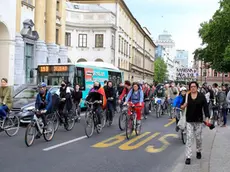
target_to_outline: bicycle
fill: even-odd
[[[87,104],[87,108],[88,114],[87,112],[86,116],[85,133],[88,138],[90,138],[93,134],[96,129],[97,134],[101,133],[103,127],[101,126],[102,127],[97,126],[99,125],[98,118],[98,117],[94,109],[94,104],[101,104],[102,102],[103,101],[99,101],[95,100],[97,101],[91,102],[85,101],[86,106]],[[88,128],[89,130],[89,131],[87,130]]]
[[[20,121],[18,116],[14,115],[13,116],[11,111],[9,111],[8,110],[7,115],[5,118],[1,117],[0,118],[0,132],[6,131],[5,132],[9,137],[13,137],[14,136],[18,133],[20,125]]]
[[[63,114],[58,111],[60,110],[55,110],[52,114],[48,115],[50,120],[51,118],[54,124],[54,131],[56,132],[61,125],[64,124],[64,126],[65,130],[70,131],[74,128],[75,122],[75,118],[74,114],[73,109],[69,111],[65,114],[66,116],[65,118]]]
[[[149,114],[149,103],[151,103],[149,98],[145,98],[144,101],[144,106],[143,115],[144,119],[147,119],[147,115]]]
[[[137,117],[135,109],[138,108],[143,107],[141,106],[135,106],[135,105],[131,103],[130,102],[128,106],[131,108],[131,113],[130,115],[126,115],[126,138],[129,140],[131,137],[134,130],[135,130],[136,136],[138,136],[140,134],[141,130],[141,124],[139,125],[137,125]]]
[[[122,110],[119,116],[119,127],[121,131],[125,130],[126,124],[126,117],[128,113],[128,109],[126,105],[122,105]]]
[[[183,145],[184,144],[186,144],[187,138],[186,126],[185,124],[185,128],[183,130],[179,128],[179,130]],[[179,121],[183,114],[182,111],[182,109],[175,107],[174,109],[174,113],[176,114],[176,110],[178,112],[179,111],[179,118],[178,121]],[[177,119],[178,117],[177,115],[176,115],[175,116]]]
[[[169,116],[169,118],[173,119],[171,118],[173,118],[174,111],[172,107],[173,101],[173,99],[169,99],[167,105],[167,112]]]
[[[52,140],[54,136],[54,127],[53,122],[50,121],[52,120],[47,120],[47,123],[46,130],[44,124],[41,118],[39,117],[44,114],[45,114],[45,112],[41,110],[42,111],[28,110],[32,112],[33,112],[32,120],[31,121],[29,125],[27,126],[25,134],[25,143],[29,148],[33,144],[36,137],[36,136],[41,135],[43,135],[44,138],[47,142]],[[29,139],[30,137],[28,136],[31,136],[31,139]]]
[[[162,99],[158,98],[156,98],[156,117],[159,118],[162,114],[163,116],[163,108],[162,103]]]

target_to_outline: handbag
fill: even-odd
[[[187,107],[182,111],[181,111],[180,115],[180,119],[177,125],[181,130],[184,130],[186,126],[186,117]],[[187,104],[188,102],[188,94],[187,92],[186,97],[185,103]]]

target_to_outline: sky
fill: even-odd
[[[198,31],[201,23],[210,19],[219,6],[219,0],[125,0],[125,2],[135,17],[143,27],[147,27],[151,33],[153,38],[157,39],[158,35],[162,33],[164,29],[173,36],[172,37],[176,44],[176,49],[184,49],[189,51],[189,62],[194,58],[192,54],[196,48],[200,47],[202,42],[198,35]]]

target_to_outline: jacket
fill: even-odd
[[[104,88],[102,87],[101,87],[97,90],[96,91],[93,87],[89,92],[89,93],[94,92],[96,92],[102,95],[103,101],[103,109],[105,109],[107,104],[107,101]]]
[[[51,112],[52,108],[52,96],[50,92],[48,90],[46,93],[45,102],[45,106],[46,108],[45,109],[49,112]],[[35,105],[35,108],[39,110],[43,110],[40,108],[43,102],[42,101],[41,95],[39,94],[37,94]]]
[[[229,109],[230,107],[230,90],[227,95],[226,100],[228,107]]]
[[[181,95],[177,96],[173,101],[173,105],[172,106],[174,107],[181,108],[182,102],[183,104],[184,97]]]
[[[133,91],[133,89],[130,90],[127,96],[125,101],[128,102],[129,100],[133,103],[135,104],[136,103],[143,103],[144,97],[143,91],[139,86],[139,88],[136,95]]]
[[[11,92],[11,88],[7,86],[8,87],[0,87],[0,103],[4,103],[10,110],[12,108],[13,104]]]

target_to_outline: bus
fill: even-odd
[[[71,86],[75,86],[75,84],[79,84],[80,85],[80,89],[83,93],[83,100],[85,100],[86,96],[87,96],[89,91],[92,87],[94,82],[97,81],[103,86],[105,80],[109,80],[113,82],[113,85],[116,87],[119,83],[124,82],[123,77],[124,79],[123,72],[121,71],[116,67],[111,64],[102,62],[78,62],[80,63],[73,64],[69,63],[63,64],[46,64],[38,65],[38,69],[37,80],[38,83],[44,82],[48,83],[46,84],[52,86],[60,85],[61,81],[64,80],[69,82]],[[80,107],[84,107],[83,102]]]

